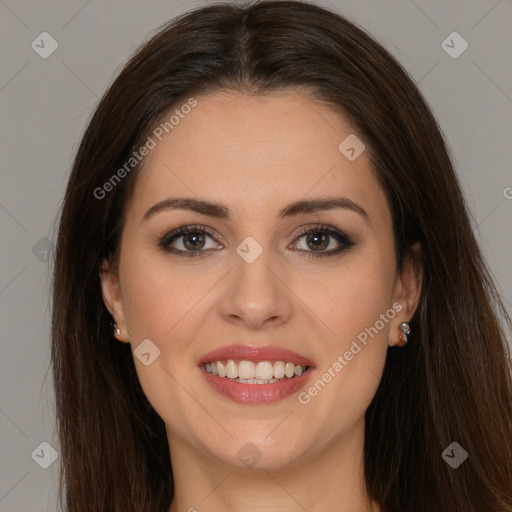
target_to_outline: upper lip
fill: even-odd
[[[232,346],[221,347],[210,352],[201,357],[198,364],[200,365],[208,362],[212,362],[222,360],[246,360],[255,362],[262,361],[278,361],[291,362],[297,365],[314,366],[314,363],[309,359],[291,350],[285,348],[267,345],[268,346],[240,345],[230,345]]]

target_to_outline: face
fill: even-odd
[[[419,283],[412,265],[396,273],[391,214],[384,195],[371,169],[365,150],[356,159],[339,144],[355,131],[333,110],[298,92],[276,93],[258,98],[225,91],[196,98],[197,104],[149,153],[127,209],[126,222],[122,236],[118,275],[109,272],[106,265],[101,275],[104,301],[121,329],[120,340],[130,343],[142,388],[167,427],[170,442],[182,444],[195,451],[232,466],[246,466],[241,454],[253,450],[259,458],[258,467],[276,468],[298,463],[349,437],[364,421],[364,413],[377,390],[389,345],[398,344],[400,322],[410,320],[418,301]],[[174,208],[167,199],[188,198],[217,205],[217,209],[186,207]],[[210,372],[248,375],[279,381],[266,383],[243,383]],[[287,368],[303,372],[302,376],[279,377]],[[338,200],[321,208],[312,201]],[[236,345],[236,349],[209,355],[210,352]],[[204,362],[223,361],[222,367]],[[187,226],[189,233],[175,232]]]

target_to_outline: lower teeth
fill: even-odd
[[[247,384],[264,384],[273,383],[281,381],[288,380],[295,377],[295,376],[290,378],[286,377],[280,378],[274,378],[262,380],[258,379],[240,379],[242,378],[228,379],[231,381]]]
[[[280,379],[274,378],[262,380],[258,379],[243,379],[237,378],[235,379],[230,379],[236,382],[238,382],[248,384],[263,384],[272,383],[280,381],[285,379]]]

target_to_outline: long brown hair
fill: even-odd
[[[393,218],[397,268],[411,244],[420,242],[423,249],[423,280],[420,304],[411,322],[411,340],[404,349],[389,348],[381,384],[366,413],[365,476],[368,493],[385,512],[397,511],[492,512],[512,510],[512,387],[510,351],[504,330],[512,325],[475,240],[470,217],[439,126],[413,81],[396,60],[361,28],[337,14],[308,3],[292,1],[266,1],[250,5],[220,4],[198,8],[168,22],[131,58],[100,101],[80,143],[61,210],[53,283],[52,358],[61,459],[60,501],[66,512],[107,511],[166,512],[173,496],[173,478],[164,424],[148,401],[139,384],[129,344],[114,342],[109,315],[102,300],[98,272],[102,258],[116,259],[127,204],[141,165],[137,165],[105,193],[95,194],[139,149],[160,120],[185,99],[223,88],[257,94],[280,90],[309,90],[313,96],[343,114],[366,145],[373,170],[385,192]],[[468,459],[455,470],[440,455],[454,441],[468,451]]]

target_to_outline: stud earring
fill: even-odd
[[[408,336],[406,336],[410,334],[410,327],[408,322],[402,322],[400,325],[400,334],[399,336],[401,343],[399,346],[403,347],[408,341]]]
[[[121,334],[121,330],[120,330],[115,322],[113,324],[114,330],[113,332],[114,336],[119,336]]]

